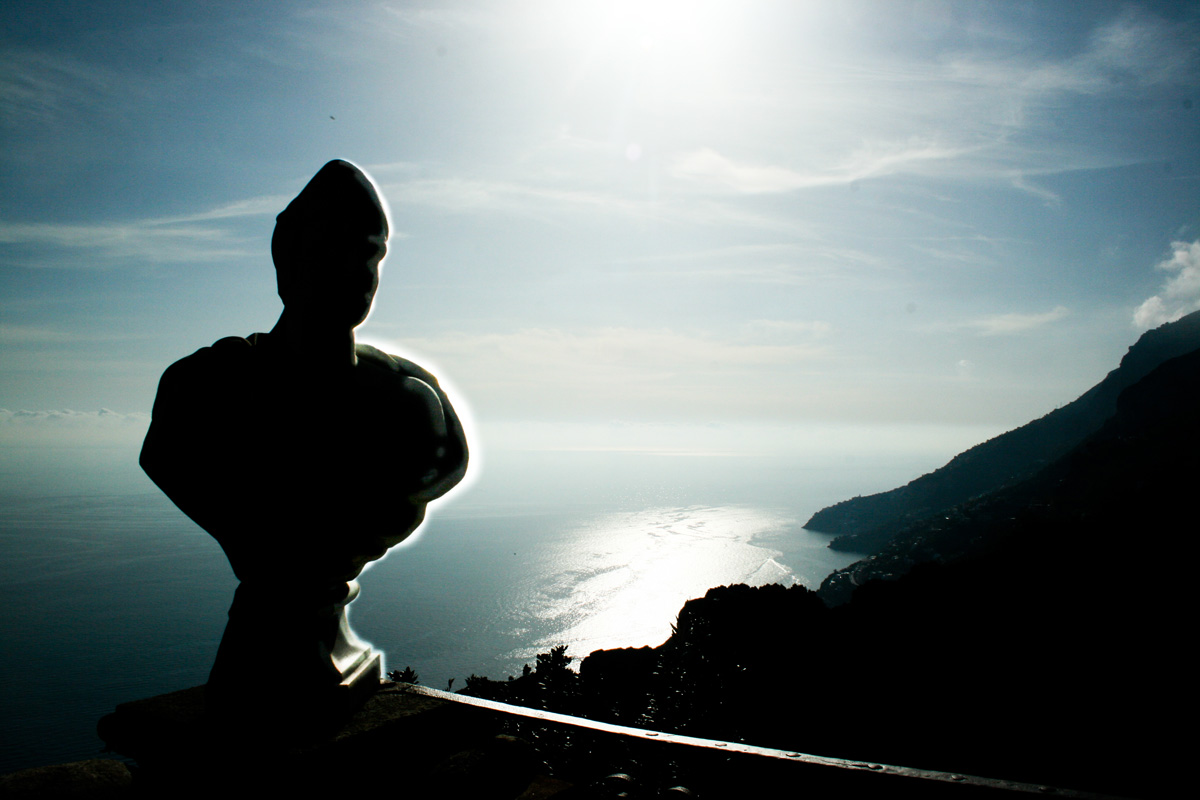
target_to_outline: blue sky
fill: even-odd
[[[391,206],[393,236],[375,308],[359,338],[428,363],[452,385],[484,447],[675,449],[719,452],[809,446],[820,429],[824,446],[888,446],[861,431],[908,430],[944,443],[944,455],[1051,410],[1099,381],[1143,330],[1200,306],[1200,12],[1190,3],[852,2],[546,2],[205,4],[6,2],[0,10],[0,402],[0,446],[7,449],[139,439],[163,368],[221,336],[270,329],[280,310],[268,248],[274,216],[327,159],[350,158],[374,176]]]

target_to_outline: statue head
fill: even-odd
[[[380,264],[385,254],[389,230],[387,216],[378,192],[369,177],[355,165],[343,160],[333,160],[320,169],[300,193],[278,216],[272,242],[272,255],[277,271],[278,290],[285,307],[336,326],[356,327],[367,317],[378,284]]]

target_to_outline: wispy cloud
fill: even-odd
[[[73,453],[83,448],[119,448],[136,453],[137,444],[145,434],[151,416],[146,413],[121,413],[104,408],[97,411],[82,411],[66,409],[44,410],[13,410],[0,408],[0,452],[12,448],[41,450],[42,452]]]
[[[1080,128],[1063,135],[1064,110],[1106,104],[1107,124],[1117,128],[1144,124],[1132,99],[1176,86],[1185,92],[1200,79],[1200,53],[1193,30],[1174,24],[1132,7],[1095,29],[1077,52],[1063,57],[1031,53],[1028,41],[919,54],[863,53],[857,64],[795,70],[782,78],[789,91],[772,94],[774,127],[791,131],[787,162],[744,159],[729,147],[699,147],[682,152],[670,165],[672,176],[714,190],[745,194],[782,193],[897,175],[913,175],[1008,185],[1057,208],[1064,199],[1036,178],[1042,175],[1131,164],[1146,157],[1096,130]]]
[[[795,234],[805,229],[804,222],[754,212],[694,197],[653,198],[594,188],[572,188],[572,182],[551,183],[465,178],[449,176],[397,182],[384,182],[381,187],[392,206],[413,205],[454,213],[501,213],[546,221],[567,219],[578,225],[580,211],[590,218],[600,215],[642,221],[674,222],[697,225],[721,224],[727,226],[770,230]]]
[[[676,157],[670,171],[674,177],[693,181],[710,186],[747,194],[781,192],[821,185],[828,185],[834,181],[824,177],[810,176],[780,166],[739,164],[709,148],[703,148]]]
[[[491,17],[476,9],[456,8],[402,8],[395,5],[386,3],[381,6],[386,13],[406,26],[422,30],[446,28],[476,27],[489,21]]]
[[[8,345],[21,344],[54,344],[75,341],[77,337],[69,333],[60,330],[42,327],[5,324],[0,324],[0,342]]]
[[[859,180],[906,171],[923,162],[952,158],[960,154],[960,150],[942,147],[931,142],[910,141],[901,143],[865,144],[850,154],[843,162],[823,171],[803,172],[780,166],[744,164],[738,163],[710,148],[703,148],[686,153],[676,158],[670,172],[674,177],[741,194],[778,193],[810,188],[849,184]]]
[[[1062,203],[1062,196],[1050,190],[1032,183],[1024,175],[1016,175],[1012,181],[1012,185],[1016,188],[1022,191],[1027,192],[1043,200],[1047,207],[1058,208]]]
[[[239,242],[229,231],[218,228],[150,221],[113,223],[71,224],[10,222],[0,220],[0,245],[29,245],[70,250],[90,250],[100,258],[94,259],[73,257],[65,259],[40,255],[37,259],[25,260],[26,266],[45,266],[89,268],[106,266],[113,261],[128,261],[132,259],[152,263],[187,263],[245,256],[253,251]]]
[[[964,326],[986,336],[999,336],[1023,333],[1040,328],[1058,321],[1068,316],[1070,312],[1066,307],[1059,305],[1050,311],[1042,313],[1012,313],[986,316],[967,322]]]
[[[792,339],[797,338],[812,339],[823,338],[831,332],[832,326],[827,322],[816,320],[794,320],[761,319],[751,321],[744,326],[751,336],[773,339]]]
[[[744,283],[802,284],[838,275],[844,280],[890,270],[886,259],[850,246],[826,243],[801,223],[797,223],[796,235],[802,241],[733,246],[700,250],[683,249],[650,255],[618,258],[611,261],[615,265],[632,265],[639,276],[659,275],[685,277],[689,279],[737,280]]]
[[[1150,297],[1135,310],[1133,318],[1134,324],[1138,329],[1149,329],[1178,319],[1187,314],[1200,308],[1200,239],[1190,243],[1181,241],[1172,242],[1172,254],[1157,264],[1156,268],[1173,274],[1168,278],[1159,294]]]
[[[381,187],[392,206],[413,205],[455,213],[500,213],[546,220],[558,218],[565,213],[580,212],[601,213],[652,219],[662,215],[662,209],[651,204],[601,191],[509,181],[455,177],[451,176],[385,183]]]
[[[669,329],[639,329],[614,327],[575,332],[544,328],[522,330],[511,333],[459,334],[433,339],[410,340],[413,346],[441,357],[483,359],[495,365],[487,371],[497,370],[523,378],[539,373],[553,382],[566,374],[589,376],[587,380],[607,380],[605,373],[613,372],[652,381],[687,370],[725,370],[800,362],[822,355],[825,350],[808,344],[740,343],[677,332]],[[800,325],[798,329],[812,330],[811,325]]]
[[[12,410],[0,408],[0,425],[26,425],[83,426],[144,425],[149,422],[150,415],[146,413],[123,413],[104,408],[94,411],[82,411],[66,409],[44,410]]]
[[[1029,100],[1062,93],[1089,95],[1124,93],[1151,86],[1193,81],[1200,64],[1192,32],[1130,4],[1115,18],[1093,30],[1085,47],[1077,53],[1064,59],[1031,59],[1022,51],[1012,58],[956,58],[947,62],[947,76],[981,87],[992,87],[1023,95]]]
[[[827,347],[806,336],[775,337],[747,336],[737,341],[664,329],[610,327],[573,331],[554,328],[531,328],[506,333],[450,334],[434,338],[408,338],[398,341],[374,340],[381,349],[411,355],[422,363],[427,359],[454,379],[480,411],[493,416],[530,419],[585,417],[690,418],[729,412],[747,413],[767,394],[783,395],[802,365],[810,365],[827,358]]]
[[[58,119],[82,105],[95,104],[109,93],[113,78],[107,70],[61,55],[20,48],[7,48],[0,51],[0,124],[23,125],[31,119],[42,122]]]
[[[1074,63],[1079,71],[1103,82],[1109,91],[1114,84],[1134,88],[1191,80],[1195,78],[1198,59],[1194,34],[1130,4],[1117,18],[1093,32],[1089,49]]]
[[[242,218],[275,214],[287,204],[291,196],[279,194],[248,198],[190,214],[137,220],[83,223],[29,222],[0,221],[0,245],[31,245],[39,248],[60,249],[73,251],[90,250],[98,258],[65,260],[52,257],[26,261],[27,265],[89,268],[132,259],[150,263],[191,263],[241,257],[257,253],[264,247],[261,242],[248,242],[230,227],[211,224],[232,221]]]
[[[293,196],[288,194],[271,194],[231,202],[212,209],[187,215],[148,220],[140,224],[147,227],[175,224],[202,222],[251,216],[274,215],[279,213],[291,200]]]

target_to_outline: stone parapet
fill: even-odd
[[[513,798],[521,795],[539,773],[541,765],[530,747],[510,737],[497,736],[500,724],[496,716],[439,699],[397,692],[386,683],[341,727],[333,731],[288,730],[269,724],[235,726],[208,718],[202,686],[120,705],[101,720],[97,730],[109,749],[135,761],[134,786],[140,792],[166,796],[207,796],[234,788],[277,792],[302,789],[306,795],[328,791],[375,790],[414,796],[443,793],[431,790],[431,782],[441,787],[474,782],[482,773],[497,794],[471,795]]]

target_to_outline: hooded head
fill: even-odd
[[[293,201],[278,215],[272,242],[272,254],[277,272],[278,292],[286,307],[327,318],[330,323],[357,326],[367,317],[378,283],[379,265],[386,252],[388,221],[381,199],[369,177],[355,165],[343,160],[334,160],[323,166]]]

